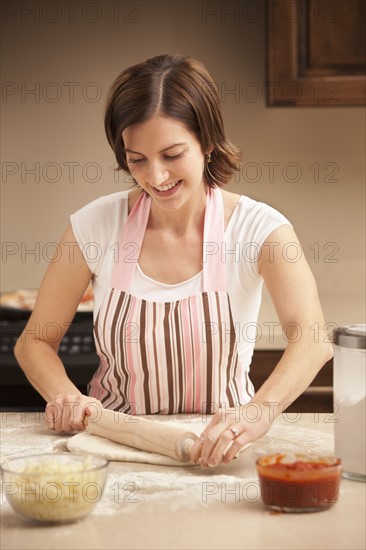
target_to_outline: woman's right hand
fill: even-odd
[[[90,417],[97,418],[102,408],[102,404],[98,399],[81,394],[76,393],[74,394],[63,394],[56,396],[54,400],[50,401],[47,405],[45,411],[45,415],[47,426],[50,430],[61,432],[80,431],[85,430],[86,426],[84,420],[86,416]]]

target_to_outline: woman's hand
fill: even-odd
[[[268,409],[252,401],[246,405],[241,406],[232,411],[225,411],[221,410],[216,413],[209,424],[197,440],[191,450],[190,457],[192,462],[196,464],[200,463],[202,467],[214,467],[221,463],[229,463],[240,451],[247,444],[263,436],[269,429],[272,425]]]
[[[49,429],[60,432],[79,431],[83,431],[86,426],[84,422],[85,416],[92,417],[96,417],[103,407],[101,403],[98,399],[81,394],[75,394],[58,395],[54,400],[49,402],[46,407],[45,414],[47,426]]]

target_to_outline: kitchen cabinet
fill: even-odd
[[[289,412],[313,412],[324,413],[333,411],[333,360],[329,360],[323,367],[309,386],[302,395],[286,409]],[[261,386],[271,373],[283,354],[283,350],[255,350],[251,366],[250,375],[251,379],[256,390]]]
[[[362,105],[366,104],[366,62],[365,31],[366,1],[359,0],[267,0],[267,106],[331,106]]]

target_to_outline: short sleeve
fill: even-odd
[[[260,256],[262,247],[267,238],[274,230],[283,225],[292,225],[284,215],[274,208],[264,203],[252,199],[248,197],[242,196],[234,212],[235,216],[233,220],[230,220],[231,232],[231,237],[239,248],[240,252],[239,272],[240,280],[247,287],[248,281],[258,279],[260,276],[258,272],[258,260]]]
[[[76,240],[81,250],[85,260],[89,268],[94,275],[98,276],[106,259],[112,254],[119,241],[120,232],[128,212],[128,191],[101,197],[93,201],[72,214],[71,213],[70,219]]]

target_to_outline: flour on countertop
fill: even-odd
[[[333,435],[324,429],[325,419],[318,424],[320,429],[301,426],[296,422],[287,421],[285,425],[274,425],[266,435],[253,443],[252,447],[229,465],[219,465],[216,469],[186,468],[166,468],[144,464],[134,464],[110,462],[106,484],[103,494],[92,515],[107,515],[136,513],[139,504],[150,503],[166,506],[171,510],[181,510],[185,508],[192,508],[225,502],[235,505],[244,499],[257,504],[260,498],[258,481],[255,470],[255,460],[261,455],[276,452],[288,451],[333,454]],[[23,456],[31,454],[66,451],[66,442],[72,435],[51,432],[40,422],[28,422],[29,414],[19,426],[19,417],[6,417],[1,426],[2,460],[12,456]],[[184,419],[180,416],[168,418],[170,422],[200,423],[204,420],[196,415],[185,415]],[[9,522],[14,517],[9,511]],[[154,417],[158,421],[167,419]]]
[[[202,505],[203,502],[208,505],[222,500],[225,491],[227,501],[238,502],[248,492],[248,498],[257,501],[259,487],[257,478],[242,478],[237,476],[208,474],[204,472],[200,475],[194,475],[179,471],[171,472],[155,472],[151,471],[137,472],[119,472],[111,470],[108,475],[103,495],[95,510],[95,514],[102,515],[108,515],[118,512],[133,513],[137,511],[138,504],[145,502],[166,503],[170,510],[178,510],[184,508],[190,508]]]
[[[287,451],[312,453],[321,454],[334,454],[334,439],[333,435],[320,431],[308,428],[302,428],[294,424],[294,431],[290,433],[285,430],[283,426],[278,426],[274,425],[266,435],[253,443],[251,451],[260,454],[269,454],[275,452],[282,452]]]
[[[238,475],[216,474],[216,469],[202,470],[198,467],[193,473],[182,469],[159,472],[146,470],[130,472],[126,463],[120,471],[113,471],[113,462],[110,463],[110,469],[102,498],[95,510],[96,514],[107,515],[119,512],[131,513],[135,512],[139,502],[147,501],[154,502],[166,502],[170,509],[176,510],[201,505],[203,501],[208,505],[215,503],[226,498],[227,502],[238,502],[244,499],[251,502],[257,502],[259,498],[259,486],[255,471],[255,461],[260,455],[276,452],[288,451],[333,454],[333,436],[322,431],[294,426],[294,432],[290,434],[281,426],[274,425],[268,433],[259,440],[254,442],[250,450],[250,468],[244,454],[240,459],[243,464],[242,474]]]
[[[19,434],[15,437],[5,437],[2,433],[0,460],[3,461],[8,458],[12,458],[34,454],[38,454],[51,453],[55,452],[53,440],[47,437],[43,440],[39,440],[39,434],[35,434],[32,438],[32,434],[28,432],[26,437],[27,449],[25,452],[25,447],[24,440],[19,438]]]

